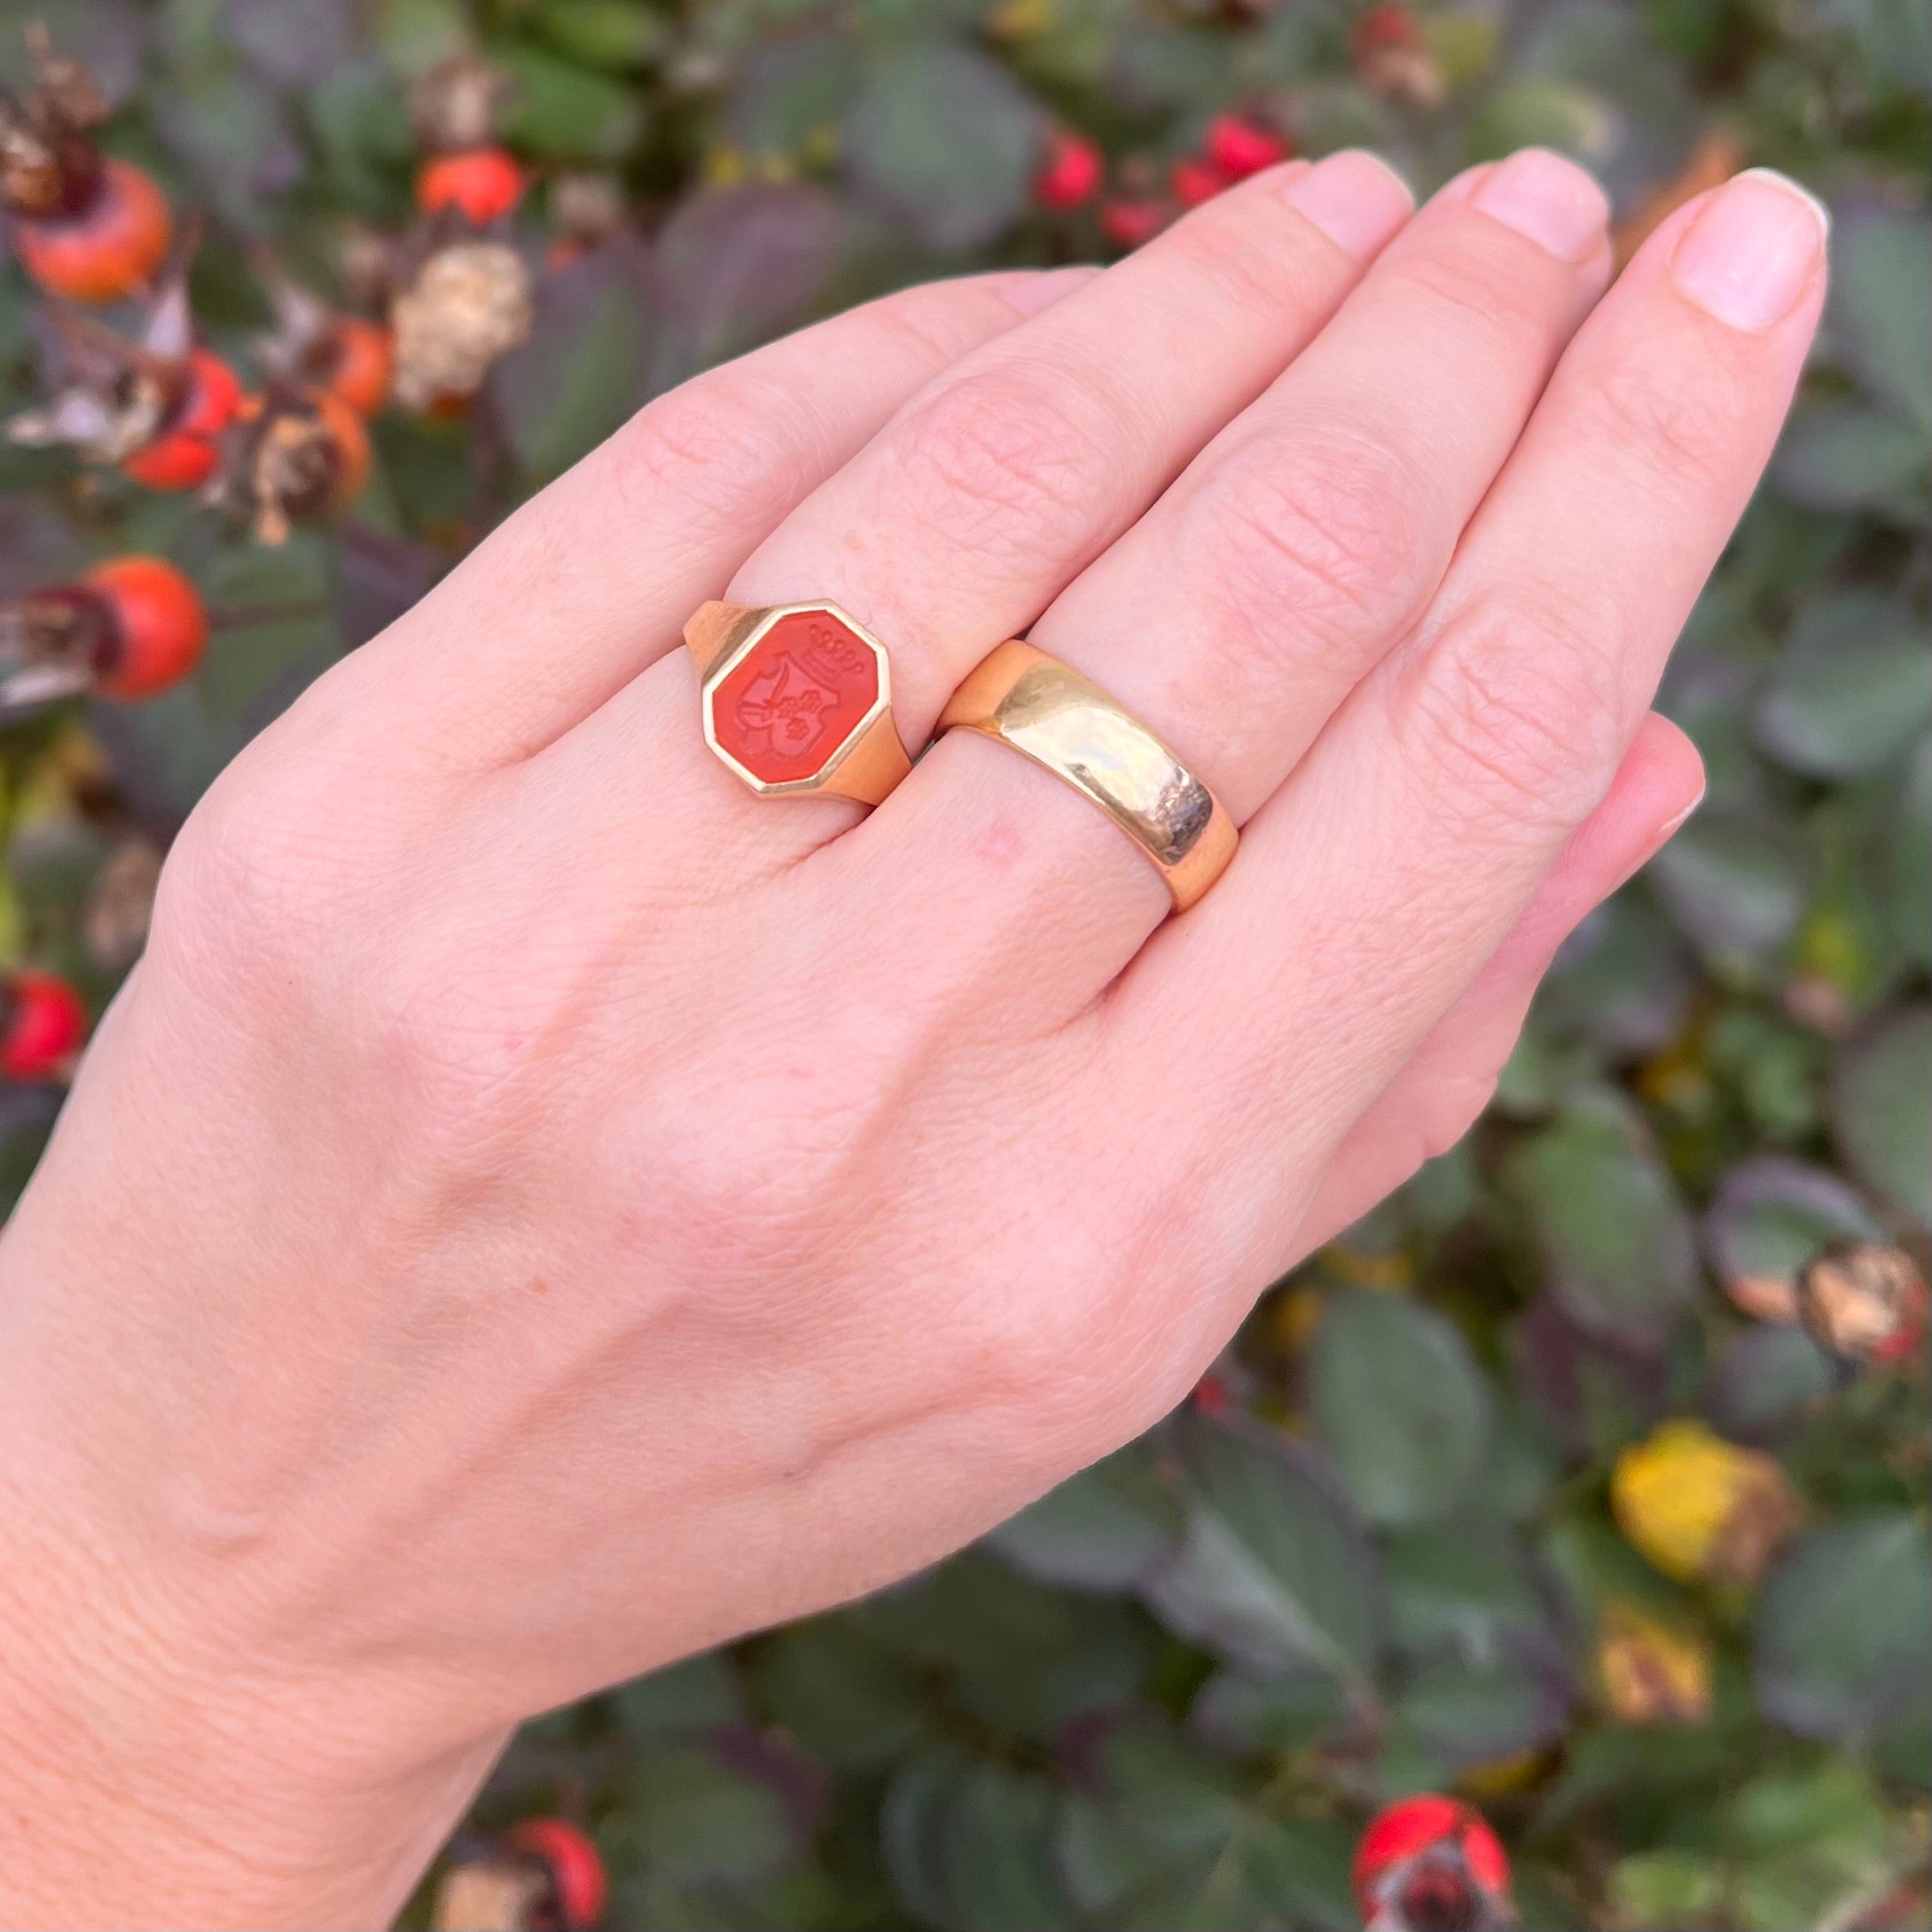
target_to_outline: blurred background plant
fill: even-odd
[[[1374,144],[1427,191],[1459,166],[1535,141],[1576,153],[1612,188],[1624,253],[1678,199],[1755,160],[1793,171],[1834,206],[1835,290],[1816,364],[1772,473],[1679,649],[1663,702],[1704,749],[1711,794],[1678,841],[1565,950],[1483,1122],[1385,1207],[1274,1289],[1185,1412],[949,1564],[878,1599],[657,1674],[528,1726],[411,1912],[417,1923],[990,1931],[1479,1927],[1514,1908],[1530,1928],[1923,1928],[1932,1842],[1932,1629],[1924,1279],[1932,1228],[1932,490],[1931,0],[60,0],[46,11],[0,0],[0,180],[16,259],[0,273],[0,1206],[30,1173],[90,1018],[137,955],[167,841],[216,770],[311,678],[399,613],[512,507],[671,383],[815,314],[906,280],[984,263],[1107,259],[1282,153]]]

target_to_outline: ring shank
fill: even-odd
[[[937,729],[971,728],[1005,742],[1084,795],[1133,840],[1166,881],[1177,911],[1195,904],[1224,872],[1238,844],[1238,829],[1208,786],[1186,769],[1162,741],[1086,677],[1029,644],[1015,640],[998,645],[960,685],[943,712]]]

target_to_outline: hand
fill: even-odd
[[[604,1683],[880,1584],[955,1548],[1178,1400],[1270,1280],[1461,1133],[1480,1107],[1553,947],[1695,803],[1696,755],[1647,708],[1668,649],[1761,472],[1822,301],[1823,223],[1787,184],[1747,176],[1668,221],[1610,293],[1603,197],[1573,166],[1534,153],[1461,176],[1413,218],[1394,177],[1358,154],[1256,176],[1108,272],[998,277],[908,293],[787,340],[671,394],[519,514],[405,619],[325,678],[220,779],[169,858],[149,951],[108,1018],[0,1259],[0,1529],[20,1595],[12,1705],[42,1779],[4,1799],[32,1821],[36,1787],[115,1807],[117,1832],[63,1861],[59,1816],[16,1914],[203,1924],[365,1923],[393,1910],[515,1720]],[[837,599],[890,645],[900,730],[919,746],[950,690],[995,642],[1027,631],[1160,730],[1246,825],[1228,876],[1185,919],[1121,833],[1051,776],[971,732],[945,738],[881,809],[755,800],[706,750],[681,622],[712,597]]]

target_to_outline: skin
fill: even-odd
[[[1761,473],[1800,370],[1824,293],[1823,222],[1788,184],[1746,176],[1666,222],[1612,290],[1601,192],[1570,164],[1534,153],[1462,176],[1421,210],[1366,156],[1276,168],[1218,198],[1105,275],[1000,276],[910,292],[781,342],[672,393],[518,514],[405,619],[323,679],[217,782],[169,857],[148,952],[106,1018],[0,1260],[0,1816],[12,1825],[0,1918],[35,1924],[368,1925],[392,1913],[520,1717],[739,1633],[854,1596],[939,1557],[1149,1424],[1184,1396],[1268,1282],[1461,1134],[1481,1107],[1554,946],[1693,806],[1696,754],[1647,708],[1670,645]],[[714,595],[751,604],[830,596],[890,643],[901,734],[920,745],[952,684],[1001,637],[1029,630],[1162,730],[1246,826],[1232,869],[1184,919],[1131,845],[1065,786],[974,733],[944,739],[882,808],[755,799],[703,747],[681,622]]]

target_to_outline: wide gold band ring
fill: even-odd
[[[884,645],[835,604],[817,601],[755,608],[711,601],[694,613],[683,631],[700,677],[704,738],[723,763],[755,792],[765,797],[838,795],[876,806],[911,769],[892,716],[889,661]]]
[[[1186,769],[1162,741],[1089,678],[1027,643],[1009,640],[994,650],[955,692],[939,719],[939,731],[969,727],[1000,739],[1065,781],[1104,811],[1143,851],[1166,881],[1177,911],[1194,904],[1218,879],[1234,856],[1239,836],[1233,822],[1209,788]]]

